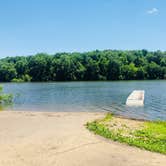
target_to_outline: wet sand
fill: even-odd
[[[103,117],[104,113],[75,112],[44,112],[9,112],[0,112],[0,166],[165,166],[166,162],[166,156],[156,153],[154,153],[143,150],[107,140],[88,131],[85,127],[86,122]]]

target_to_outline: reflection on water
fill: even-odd
[[[120,81],[118,82],[70,82],[48,83],[8,83],[4,84],[4,89],[6,93],[13,93],[15,97],[14,100],[14,105],[8,109],[16,110],[39,111],[102,111],[106,110],[114,112],[114,113],[134,118],[148,119],[153,120],[166,120],[166,81]],[[135,89],[140,90],[145,90],[145,107],[127,107],[125,104],[127,98],[130,93]]]

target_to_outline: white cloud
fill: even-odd
[[[160,11],[156,8],[153,8],[149,10],[148,9],[147,14],[156,14]]]

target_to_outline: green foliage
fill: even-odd
[[[11,104],[13,101],[13,95],[11,94],[4,94],[3,92],[3,88],[4,87],[0,86],[0,104]]]
[[[106,122],[110,121],[113,117],[113,114],[109,113],[107,113],[107,115],[99,122]]]
[[[152,62],[147,65],[147,69],[146,69],[148,74],[148,78],[151,79],[162,79],[163,77],[163,73],[164,75],[162,68],[163,67],[161,67],[157,64],[154,62]]]
[[[30,82],[32,78],[27,74],[23,75],[19,78],[14,78],[10,81],[12,82],[16,82],[18,83],[25,82]]]
[[[134,146],[151,151],[157,152],[161,153],[166,154],[166,122],[145,122],[143,128],[139,129],[132,130],[131,128],[129,131],[130,135],[124,134],[122,129],[118,130],[111,130],[108,126],[107,128],[108,122],[109,121],[111,121],[112,117],[107,115],[104,119],[88,123],[87,124],[87,128],[91,131],[92,131],[96,134],[100,135],[106,138],[123,143],[127,143],[129,145]]]
[[[108,68],[108,77],[107,75],[108,80],[118,80],[121,72],[121,65],[119,61],[117,60],[112,59],[109,61]]]
[[[12,63],[2,62],[0,60],[0,79],[1,83],[3,80],[5,82],[10,81],[14,78],[16,77],[17,73],[15,68],[13,64]]]
[[[96,51],[81,53],[58,53],[54,55],[50,55],[43,53],[37,54],[33,56],[21,57],[8,57],[0,60],[0,82],[16,82],[39,81],[66,81],[99,80],[136,80],[151,79],[166,79],[166,52],[157,51],[155,52],[149,52],[146,50],[126,51],[110,50],[106,50],[102,51],[96,50]]]
[[[23,77],[21,77],[24,82],[30,82],[32,79],[32,77],[27,74],[23,75],[21,76]]]
[[[142,67],[139,67],[136,74],[136,78],[139,80],[142,80],[146,78],[147,73],[145,69],[143,68],[145,67],[140,66]]]
[[[134,63],[130,63],[129,65],[124,65],[122,68],[122,74],[123,78],[122,76],[123,80],[132,80],[136,79],[136,77],[138,69],[137,66],[136,68]]]
[[[18,78],[15,78],[11,80],[11,82],[15,82],[18,83],[23,82],[25,81],[20,78],[16,79]]]

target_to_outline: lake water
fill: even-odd
[[[33,111],[105,111],[105,110],[114,112],[114,113],[133,118],[145,119],[154,120],[166,120],[166,81],[117,81],[113,82],[70,82],[48,83],[5,83],[3,84],[5,92],[14,94],[14,105],[4,109],[8,110]],[[128,96],[134,89],[141,90],[145,90],[145,103],[144,107],[128,107],[124,105]]]

